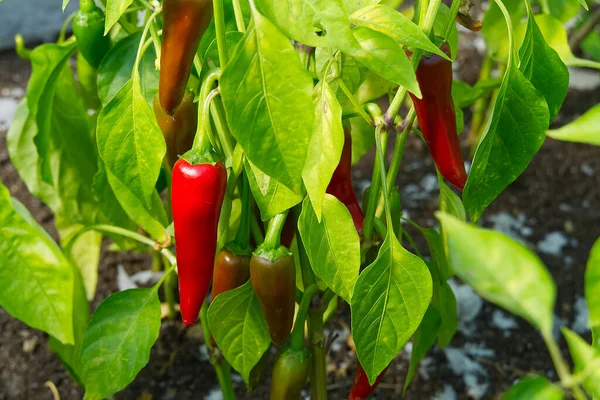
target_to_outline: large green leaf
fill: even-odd
[[[549,115],[548,106],[543,96],[509,60],[503,82],[498,92],[492,112],[476,151],[471,169],[463,195],[465,206],[472,219],[476,222],[490,203],[523,172],[542,145],[545,138],[545,131],[549,124]]]
[[[98,94],[103,106],[106,106],[119,91],[130,81],[136,58],[140,40],[141,40],[141,33],[136,33],[121,40],[107,53],[98,69]],[[158,91],[159,72],[155,68],[156,53],[153,46],[146,50],[141,60],[139,70],[141,90],[147,102],[151,104],[153,97]]]
[[[423,260],[404,249],[390,230],[379,251],[377,259],[361,273],[355,286],[351,304],[353,336],[359,360],[372,384],[380,373],[387,367],[417,329],[428,307],[432,293],[432,278]]]
[[[309,146],[303,173],[303,181],[315,212],[318,220],[320,220],[325,193],[340,159],[344,145],[344,132],[342,124],[342,110],[329,84],[324,80],[316,86],[313,94],[314,98],[315,112],[314,126],[311,140]]]
[[[569,349],[574,365],[574,372],[577,374],[584,374],[585,378],[583,381],[583,385],[588,393],[595,398],[600,397],[600,352],[591,346],[578,335],[567,328],[563,326],[562,331],[568,345]]]
[[[309,200],[305,199],[298,223],[298,227],[312,267],[316,275],[320,278],[338,295],[348,302],[352,299],[354,285],[359,274],[361,257],[360,252],[360,239],[354,227],[352,217],[345,205],[333,196],[328,194],[324,196],[322,217],[319,221]]]
[[[524,75],[545,98],[549,108],[550,115],[549,124],[553,121],[560,109],[568,92],[569,82],[569,73],[567,68],[561,60],[557,53],[547,44],[534,18],[529,7],[529,16],[524,40],[519,51],[521,63],[519,68]]]
[[[267,19],[253,9],[253,21],[224,71],[220,83],[222,96],[230,126],[233,134],[243,148],[248,159],[268,175],[295,191],[301,186],[302,174],[313,125],[314,109],[312,102],[312,79],[302,64],[288,39]]]
[[[155,184],[159,174],[166,147],[162,134],[157,124],[152,110],[142,95],[138,80],[134,79],[124,86],[101,112],[98,118],[97,129],[98,150],[104,164],[109,183],[121,205],[133,219],[156,239],[161,239],[164,235],[164,225],[166,225],[166,216],[155,189]]]
[[[85,332],[79,360],[81,371],[81,376],[86,392],[85,399],[92,400],[99,400],[110,396],[126,387],[134,379],[137,374],[148,362],[151,348],[158,337],[160,327],[161,315],[160,302],[156,288],[149,289],[131,289],[111,295],[103,301],[93,315]]]
[[[0,183],[0,304],[8,313],[32,327],[46,332],[64,344],[74,344],[73,321],[73,307],[74,273],[73,267],[47,233],[40,227],[22,204],[11,198],[7,188]]]
[[[366,27],[384,34],[394,39],[398,44],[406,46],[410,48],[417,48],[440,55],[444,58],[448,58],[447,55],[436,46],[418,26],[403,14],[388,6],[379,4],[360,9],[350,16],[350,21],[356,25]]]
[[[600,239],[595,242],[595,243],[592,249],[587,263],[587,267],[585,277],[585,295],[589,311],[589,322],[591,327],[600,327]]]
[[[450,215],[439,212],[435,214],[440,221],[443,229],[445,247],[449,263],[459,277],[469,284],[484,298],[527,320],[545,335],[551,335],[556,289],[551,276],[537,256],[520,243],[500,233],[484,229],[465,223]]]
[[[250,374],[253,368],[270,346],[270,339],[265,321],[262,314],[258,300],[254,292],[250,281],[244,285],[221,294],[214,299],[208,311],[209,326],[216,342],[226,359],[242,376],[245,382],[249,382]]]
[[[110,30],[118,21],[125,12],[130,5],[133,4],[133,0],[106,0],[106,11],[105,32],[106,35]]]
[[[584,143],[600,146],[600,103],[585,112],[583,115],[574,121],[558,129],[547,131],[547,135],[553,139],[571,142]]]
[[[559,387],[552,384],[544,377],[540,376],[530,376],[521,380],[502,395],[501,400],[561,400],[564,398],[563,393]]]

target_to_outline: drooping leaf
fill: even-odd
[[[500,233],[481,228],[465,223],[450,215],[440,212],[436,214],[442,225],[445,247],[449,263],[459,277],[469,284],[484,298],[525,319],[545,335],[551,335],[556,288],[551,276],[537,256],[520,243]]]
[[[260,360],[270,344],[270,339],[265,321],[261,311],[260,305],[252,287],[251,282],[247,282],[245,285],[221,294],[214,299],[208,311],[209,327],[219,348],[227,360],[242,376],[245,382],[249,381],[251,370]]]
[[[81,377],[86,391],[85,400],[99,400],[110,396],[126,387],[134,379],[137,374],[148,362],[151,348],[158,337],[161,318],[161,309],[157,291],[154,287],[150,289],[131,289],[113,294],[103,301],[93,315],[85,332],[79,360],[81,371]]]
[[[324,196],[336,168],[339,163],[344,143],[344,132],[342,124],[342,110],[332,90],[327,81],[320,81],[313,92],[315,109],[314,127],[302,176],[304,184],[318,220],[320,220]]]
[[[232,132],[234,136],[242,146],[249,161],[273,178],[295,191],[300,187],[305,160],[313,126],[314,112],[312,101],[312,80],[289,41],[269,20],[253,9],[253,22],[240,43],[223,73],[220,85],[223,100]]]
[[[432,281],[431,276],[423,260],[404,249],[393,235],[389,232],[381,247],[377,259],[361,273],[355,286],[351,304],[353,336],[359,360],[372,384],[380,373],[385,369],[417,329],[428,307],[432,292]]]
[[[319,278],[338,295],[348,302],[352,299],[354,285],[359,274],[360,264],[360,239],[354,227],[352,217],[346,207],[333,196],[326,194],[323,201],[322,217],[319,221],[308,198],[304,201],[298,223],[298,227],[310,261],[312,269]]]

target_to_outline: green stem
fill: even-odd
[[[485,120],[486,111],[488,107],[489,101],[491,94],[483,96],[476,100],[473,106],[473,115],[470,129],[468,135],[468,139],[471,148],[470,152],[472,157],[479,142],[482,127]],[[487,53],[483,60],[478,81],[486,80],[490,78],[494,63],[491,57]]]
[[[367,203],[367,208],[365,211],[365,217],[363,231],[365,242],[369,242],[372,240],[373,236],[374,221],[377,207],[377,202],[380,195],[382,183],[380,177],[381,175],[379,159],[380,155],[376,153],[374,162],[371,186]],[[376,136],[378,135],[381,129],[382,125],[378,125],[376,128]],[[385,140],[387,145],[387,134]]]
[[[150,27],[150,33],[155,50],[156,55],[159,56],[161,53],[161,44],[156,24],[151,22]]]
[[[568,66],[575,67],[580,67],[591,68],[600,70],[600,62],[584,59],[579,58],[575,58],[575,59],[568,60],[565,64]]]
[[[18,56],[22,59],[27,61],[31,60],[31,50],[26,48],[23,36],[21,34],[17,34],[16,36],[15,34],[15,50]]]
[[[263,244],[264,240],[264,235],[263,235],[261,227],[257,218],[252,218],[251,220],[251,224],[250,228],[251,228],[252,235],[257,245]]]
[[[264,242],[264,247],[268,250],[273,250],[277,249],[281,246],[280,241],[281,234],[288,214],[288,210],[282,213],[277,215],[271,219]]]
[[[169,319],[174,320],[176,319],[175,301],[175,297],[176,283],[175,275],[169,274],[169,277],[166,279],[164,288],[163,288],[166,300],[168,307],[168,315]]]
[[[310,264],[299,230],[296,227],[296,234],[298,250],[298,255],[300,260],[300,264],[302,275],[304,287],[309,287],[312,285],[316,284],[316,278]],[[301,206],[296,206],[294,216],[297,220],[300,213]]]
[[[444,29],[442,36],[446,41],[450,35],[455,24],[455,21],[462,3],[462,0],[453,0],[450,11],[450,17]]]
[[[139,66],[143,55],[149,44],[146,44],[146,38],[150,29],[150,26],[158,15],[161,13],[161,10],[157,10],[152,13],[145,25],[140,42],[138,49],[137,54],[132,73],[132,80],[137,80],[135,79],[139,73]]]
[[[220,144],[221,144],[226,158],[230,160],[233,155],[234,149],[231,140],[232,136],[230,132],[229,127],[226,121],[224,108],[221,99],[217,97],[211,104],[211,111],[217,132]]]
[[[570,373],[566,363],[562,355],[558,346],[551,333],[546,333],[542,332],[542,336],[545,342],[550,354],[561,382],[568,382],[572,381],[572,377]],[[588,399],[578,386],[572,388],[574,396],[577,400],[583,400]]]
[[[306,289],[304,293],[299,307],[294,326],[291,336],[290,341],[292,349],[297,350],[302,350],[304,347],[304,331],[305,323],[309,310],[313,296],[318,292],[318,286],[314,284]]]
[[[311,381],[311,400],[327,400],[327,382],[325,338],[324,333],[323,312],[319,309],[310,309],[309,314],[308,322],[310,341],[310,349],[312,356]]]
[[[238,31],[244,33],[246,30],[244,19],[240,2],[240,0],[233,0],[233,5],[235,17],[236,24]]]
[[[376,130],[376,144],[379,163],[380,167],[379,170],[381,175],[382,187],[384,193],[389,193],[387,186],[385,170],[385,162],[383,150],[382,140],[382,136],[387,136],[386,131],[381,128]],[[389,204],[389,200],[386,196],[384,203],[385,205],[386,221],[388,221],[388,234],[394,234],[393,224],[391,223],[392,219],[391,214],[391,210]]]
[[[373,124],[373,119],[358,102],[351,92],[349,90],[341,78],[337,78],[338,85],[352,104],[360,116],[361,115],[369,124]]]
[[[75,13],[71,13],[65,20],[62,26],[58,36],[57,43],[60,44],[64,43],[66,37],[66,33],[68,26],[72,21],[75,15]]]
[[[250,247],[250,243],[249,239],[250,235],[250,226],[251,210],[250,205],[251,203],[249,182],[245,174],[242,174],[242,186],[241,195],[242,207],[240,219],[240,223],[238,229],[236,233],[235,242],[240,246],[245,249]]]
[[[198,151],[202,154],[210,148],[210,138],[207,133],[208,129],[210,129],[210,119],[205,121],[205,113],[207,113],[206,107],[210,105],[210,100],[207,106],[206,103],[215,84],[221,78],[221,70],[218,68],[212,68],[207,74],[204,79],[200,88],[198,114],[198,123],[197,130],[192,148]]]
[[[387,235],[387,230],[386,226],[380,218],[375,218],[374,223],[374,224],[375,229],[379,235],[383,238],[385,238]]]
[[[519,62],[518,61],[519,58],[514,44],[513,31],[513,26],[510,14],[501,0],[494,0],[500,9],[505,19],[507,25],[508,33],[508,41],[512,50],[511,52],[510,50],[507,64],[510,65],[518,66]],[[511,64],[512,61],[515,64]]]
[[[220,65],[223,69],[228,64],[229,58],[227,49],[226,45],[225,26],[223,0],[213,0],[214,18],[216,30],[216,35],[217,43]]]

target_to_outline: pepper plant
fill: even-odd
[[[325,325],[342,301],[350,305],[352,334],[359,363],[350,399],[368,398],[397,354],[413,338],[412,357],[404,388],[409,386],[418,363],[435,343],[442,348],[450,343],[457,329],[456,299],[447,281],[457,275],[486,299],[525,319],[540,331],[555,364],[559,380],[534,375],[517,383],[503,399],[600,396],[600,242],[593,248],[584,284],[595,341],[590,345],[570,330],[563,329],[575,366],[571,371],[552,336],[555,285],[544,265],[530,250],[504,235],[480,228],[476,224],[492,201],[525,170],[540,147],[567,94],[569,75],[567,66],[598,68],[597,62],[578,59],[568,50],[563,22],[588,8],[586,1],[492,0],[481,23],[469,15],[470,1],[420,0],[408,8],[393,0],[108,0],[97,3],[85,0],[73,20],[73,35],[28,51],[20,41],[17,53],[32,61],[33,73],[8,135],[9,156],[31,192],[53,210],[59,243],[42,230],[25,208],[0,184],[0,305],[13,316],[50,335],[50,345],[89,400],[107,398],[126,387],[147,363],[161,324],[161,298],[167,303],[170,318],[181,318],[186,326],[200,322],[225,399],[235,398],[230,369],[237,370],[250,389],[259,384],[273,346],[278,348],[271,381],[271,399],[295,399],[309,383],[312,399],[327,399]],[[402,215],[397,181],[406,144],[411,135],[427,144],[439,175],[439,229],[422,227]],[[89,302],[95,295],[102,239],[111,239],[113,251],[148,249],[165,269],[161,280],[151,288],[126,290],[107,297],[90,316]],[[457,22],[482,34],[488,46],[479,81],[473,86],[452,79],[452,63],[458,55]],[[595,107],[572,124],[547,134],[555,138],[597,144],[600,109]],[[373,177],[360,205],[352,185],[351,167],[374,147]],[[467,175],[459,140],[464,124],[463,109],[474,107],[468,140],[475,152]],[[427,242],[429,257],[423,259],[406,225],[413,224]],[[75,75],[70,62],[77,54]]]

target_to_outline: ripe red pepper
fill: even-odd
[[[295,308],[296,280],[296,275],[294,259],[288,249],[280,244],[280,235],[286,217],[283,213],[274,217],[269,227],[265,241],[254,253],[250,263],[250,273],[252,285],[261,305],[262,312],[266,320],[271,340],[277,345],[283,345],[289,336],[292,327]]]
[[[422,93],[422,99],[418,99],[412,93],[411,95],[421,130],[426,141],[435,164],[443,177],[456,187],[462,190],[466,184],[467,176],[457,134],[455,110],[451,92],[453,78],[451,61],[446,60],[438,55],[433,54],[429,57],[422,57],[416,72],[417,79]],[[445,44],[440,49],[450,56],[449,45]]]
[[[356,372],[353,384],[349,398],[349,400],[363,400],[368,398],[374,391],[382,379],[387,370],[387,368],[378,376],[375,382],[372,386],[369,383],[367,375],[363,368],[359,362]]]
[[[172,205],[176,245],[176,251],[179,279],[180,305],[183,321],[186,326],[190,326],[195,323],[208,290],[212,279],[217,240],[217,231],[220,214],[226,188],[227,178],[226,168],[222,162],[190,164],[186,159],[182,158],[174,165],[172,184]]]
[[[160,104],[168,115],[173,115],[183,99],[191,71],[193,60],[202,36],[208,27],[213,15],[213,0],[164,0],[163,7],[164,22],[160,64],[161,68],[159,87]]]
[[[157,122],[164,136],[167,148],[166,158],[169,166],[172,168],[177,161],[179,156],[184,154],[191,149],[194,139],[196,133],[198,116],[198,106],[194,101],[194,94],[188,91],[185,95],[181,104],[173,116],[167,115],[160,105],[160,101],[156,95],[154,98],[153,106]]]
[[[327,193],[333,195],[347,207],[351,214],[356,228],[360,235],[363,229],[364,215],[356,197],[352,184],[352,177],[351,173],[352,163],[352,137],[349,129],[345,128],[344,132],[345,136],[345,140],[342,155],[338,166],[334,172],[329,185],[327,189]]]

